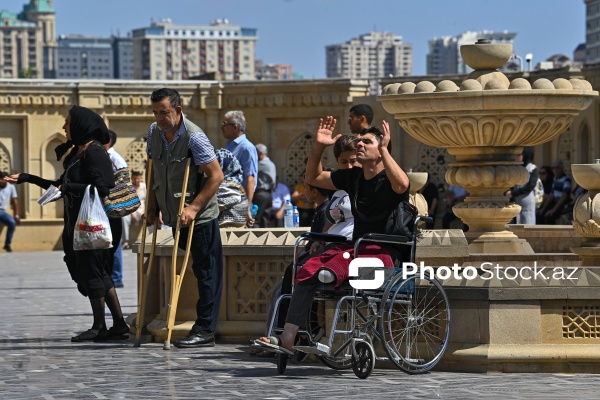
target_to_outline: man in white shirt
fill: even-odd
[[[9,174],[5,172],[0,172],[0,223],[6,225],[7,229],[7,234],[3,249],[8,252],[12,252],[11,243],[16,227],[20,222],[20,218],[18,214],[18,210],[17,193],[14,185],[10,184],[3,178]],[[10,203],[13,209],[13,216],[7,213],[7,209]]]
[[[105,148],[113,164],[114,171],[128,166],[124,159],[114,148],[117,138],[117,134],[113,131],[109,129],[110,142],[104,145]],[[120,242],[114,254],[112,278],[114,282],[115,288],[123,288],[123,282],[122,245]],[[128,238],[130,216],[127,216],[121,219],[123,232],[122,241],[127,243]],[[129,221],[124,221],[127,217]],[[127,225],[127,229],[125,229],[125,225]]]

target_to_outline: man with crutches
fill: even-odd
[[[192,268],[198,282],[199,299],[197,303],[197,320],[187,336],[172,343],[177,347],[193,347],[214,346],[215,342],[214,333],[216,326],[221,298],[223,278],[223,267],[222,248],[218,220],[219,209],[215,195],[220,184],[223,180],[223,174],[211,143],[203,131],[183,115],[180,94],[175,89],[163,88],[153,92],[151,96],[152,109],[156,122],[149,127],[147,141],[147,153],[152,162],[152,182],[147,183],[149,188],[147,202],[147,224],[158,223],[158,214],[160,209],[164,223],[173,227],[173,235],[178,241],[178,247],[186,250],[186,258],[191,252],[192,260]],[[177,301],[181,281],[178,286],[172,285],[169,315],[167,323],[167,347],[174,321]],[[192,168],[186,166],[189,157]],[[173,271],[172,278],[180,278]],[[185,197],[185,205],[180,201]],[[182,188],[186,184],[187,189]]]

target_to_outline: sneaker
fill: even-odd
[[[12,249],[10,245],[6,245],[2,248],[7,252],[12,252]]]

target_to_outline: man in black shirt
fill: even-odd
[[[357,161],[363,166],[331,172],[322,170],[321,159],[325,148],[334,144],[341,135],[333,136],[336,120],[330,116],[320,122],[314,145],[307,163],[306,182],[311,185],[330,190],[341,189],[347,191],[352,202],[351,207],[355,222],[353,236],[353,241],[368,233],[384,233],[385,224],[391,213],[401,202],[409,198],[409,178],[393,158],[389,151],[390,135],[388,122],[383,121],[383,132],[373,127],[358,135],[357,152]],[[290,355],[299,327],[307,320],[318,282],[316,275],[298,282],[293,292],[284,329],[280,337],[263,337],[254,342],[268,348],[275,348]],[[304,274],[311,269],[309,260],[301,270]]]

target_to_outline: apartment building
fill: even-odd
[[[350,40],[345,43],[326,46],[326,73],[328,78],[340,78],[363,79],[392,76],[407,76],[412,74],[412,45],[403,43],[402,37],[388,32],[371,32]]]
[[[0,78],[54,78],[55,54],[57,44],[55,36],[55,14],[51,0],[32,0],[23,6],[23,10],[17,14],[4,10],[0,10]]]
[[[212,74],[217,80],[255,80],[255,45],[258,38],[256,29],[232,25],[227,19],[217,19],[209,25],[176,25],[168,18],[153,23],[148,27],[133,30],[134,75],[135,79],[156,80],[178,80],[204,76]]]

